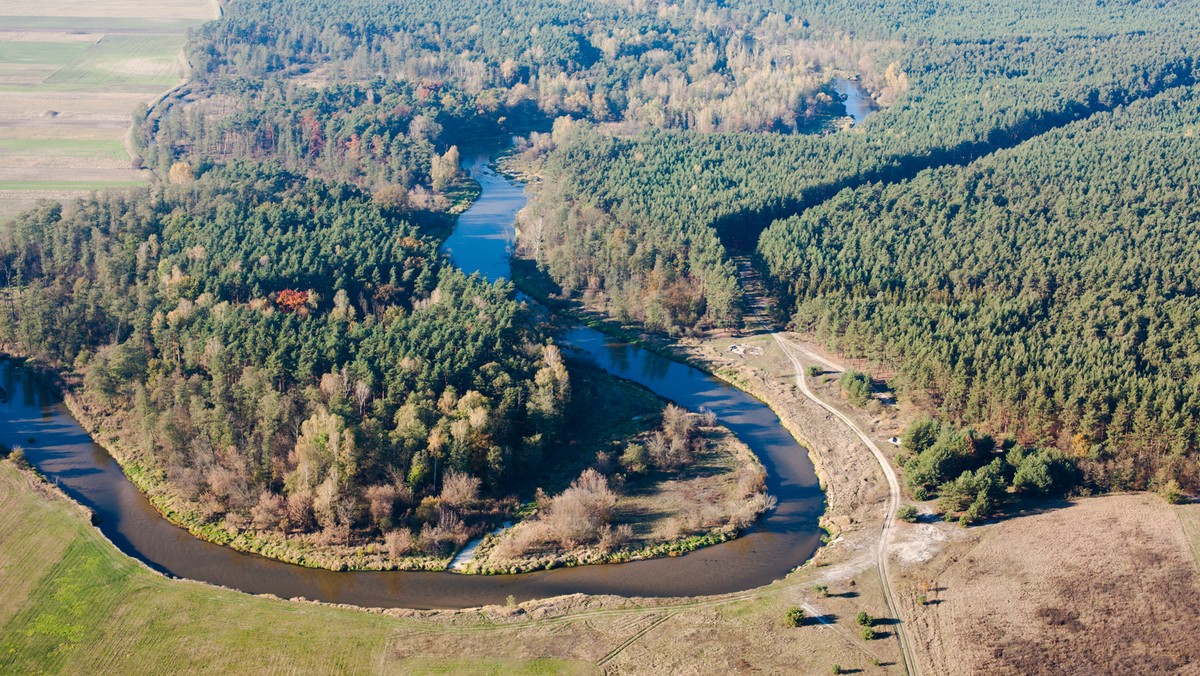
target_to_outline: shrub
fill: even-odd
[[[810,377],[815,377],[819,376],[822,372],[821,368],[815,365],[809,365],[806,369],[806,374]]]
[[[790,607],[786,613],[785,620],[788,626],[793,627],[798,627],[803,625],[805,620],[805,612],[802,608],[796,607]]]
[[[411,531],[408,527],[386,533],[385,542],[389,555],[393,558],[399,558],[404,556],[415,550],[417,544]]]
[[[1016,469],[1012,482],[1014,488],[1019,491],[1042,494],[1056,494],[1064,492],[1079,482],[1079,468],[1073,460],[1055,450],[1042,450],[1030,452],[1018,445],[1008,453],[1007,459],[1010,465]]]
[[[897,513],[898,518],[906,522],[912,523],[916,521],[918,516],[918,512],[915,506],[911,505],[905,505],[900,507]]]
[[[857,406],[865,406],[871,399],[871,391],[872,387],[871,378],[864,373],[852,369],[845,372],[839,380],[839,385],[851,402]]]
[[[621,464],[628,472],[636,474],[645,471],[649,460],[646,448],[641,444],[634,442],[627,445],[625,450],[620,459]]]
[[[862,628],[861,635],[864,640],[869,641],[874,640],[878,637],[875,631],[872,627],[866,626]]]
[[[818,584],[813,587],[814,591],[822,596],[828,597],[828,589],[827,585],[822,584]]]
[[[927,605],[927,596],[924,594],[922,594],[917,597],[917,601],[920,605],[924,606]]]
[[[13,446],[8,455],[8,459],[17,467],[24,470],[31,469],[32,465],[27,458],[24,449],[20,446]]]
[[[1181,490],[1179,483],[1174,479],[1169,479],[1162,487],[1159,491],[1164,500],[1170,504],[1180,504],[1184,502],[1185,498]]]
[[[924,418],[912,422],[905,430],[901,438],[902,447],[911,453],[919,454],[932,446],[942,434],[942,425],[939,421],[929,418]]]
[[[597,540],[610,520],[616,503],[616,495],[609,487],[606,477],[593,469],[583,471],[567,490],[551,499],[546,512],[540,516],[552,539],[565,549],[570,549],[579,544]]]
[[[836,675],[844,673],[842,667],[838,664],[834,664],[831,668],[831,673]]]

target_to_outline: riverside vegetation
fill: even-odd
[[[516,503],[473,501],[476,489],[497,499],[561,445],[572,381],[551,336],[510,293],[446,269],[434,250],[448,213],[466,203],[456,143],[469,137],[523,132],[546,180],[522,221],[521,247],[565,290],[626,321],[669,333],[739,325],[745,301],[732,254],[750,253],[786,318],[840,349],[897,371],[900,393],[953,422],[1068,454],[1089,487],[1195,486],[1196,399],[1187,327],[1192,289],[1179,276],[1103,271],[1087,256],[1043,266],[1070,237],[1137,227],[1147,214],[1182,223],[1171,205],[1192,202],[1186,163],[1167,163],[1172,188],[1118,193],[1102,213],[1128,213],[1127,221],[1103,222],[1091,197],[1019,189],[1044,183],[1053,162],[1036,160],[1039,146],[1076,131],[1102,149],[1078,157],[1069,182],[1082,192],[1093,168],[1153,183],[1128,147],[1184,158],[1197,110],[1188,103],[1197,65],[1186,47],[1197,29],[1192,2],[1080,11],[1011,0],[996,8],[971,7],[953,23],[889,4],[864,12],[839,3],[560,4],[448,3],[395,7],[368,1],[287,7],[267,0],[231,5],[224,19],[202,28],[187,48],[196,79],[137,116],[132,145],[165,184],[131,198],[101,197],[64,209],[47,204],[13,222],[2,241],[9,342],[82,372],[87,406],[133,416],[108,432],[156,439],[153,463],[127,465],[143,485],[171,485],[198,524],[310,533],[344,545],[353,529],[392,535],[390,552],[443,552]],[[838,75],[852,75],[888,109],[858,129],[834,134],[793,134],[837,108],[827,86]],[[1170,323],[1079,318],[1082,288],[1120,305],[1143,297],[1149,285]],[[1057,235],[1036,245],[1041,259],[1003,256],[1011,214],[1043,218]],[[993,248],[956,268],[903,266],[890,253],[916,242],[937,252],[905,258],[953,260],[944,253],[992,241]],[[1092,326],[1088,353],[1061,360],[1060,317]],[[901,211],[921,225],[899,241],[855,233]],[[1139,116],[1168,123],[1119,134],[1086,134],[1086,127]],[[1098,359],[1124,343],[1130,369],[1102,396],[1090,374],[1114,375],[1120,362]],[[1122,256],[1137,262],[1164,253],[1165,240],[1132,237]],[[974,302],[984,293],[1014,297],[1012,308]],[[1037,345],[1000,349],[1014,332]],[[960,183],[971,198],[945,212]],[[970,213],[985,232],[956,227]],[[990,340],[995,361],[971,355]]]

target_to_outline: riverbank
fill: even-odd
[[[827,501],[822,527],[835,538],[853,525],[875,520],[882,524],[882,513],[876,518],[867,514],[868,506],[885,508],[887,494],[882,475],[869,451],[847,430],[836,424],[826,412],[798,394],[784,376],[792,371],[790,364],[768,335],[739,338],[716,336],[671,340],[624,325],[574,301],[558,298],[553,284],[530,260],[517,258],[513,262],[513,281],[523,292],[554,309],[556,313],[587,325],[601,332],[710,374],[750,394],[771,408],[786,429],[808,449]],[[758,351],[753,355],[732,353],[728,349],[735,344],[755,345]],[[884,440],[894,434],[901,423],[894,422]]]
[[[761,491],[765,472],[752,452],[721,426],[706,427],[695,462],[676,471],[657,471],[638,476],[615,475],[617,499],[612,528],[630,527],[630,539],[604,552],[589,543],[564,551],[537,551],[514,558],[491,557],[491,539],[485,541],[474,562],[458,572],[488,574],[521,572],[595,563],[612,563],[677,555],[734,538],[769,505]],[[306,567],[340,571],[445,571],[457,550],[435,555],[395,556],[383,538],[352,533],[349,541],[341,543],[325,541],[320,533],[289,533],[256,530],[232,523],[230,519],[205,519],[198,504],[181,499],[152,455],[138,450],[143,447],[119,411],[104,412],[80,392],[79,377],[40,365],[29,365],[54,382],[70,414],[117,462],[126,476],[164,519],[188,531],[193,537],[236,550]],[[582,403],[572,408],[575,437],[560,448],[556,470],[545,487],[552,492],[563,490],[582,468],[590,467],[603,452],[619,470],[616,459],[630,439],[645,438],[658,420],[663,402],[649,391],[581,363],[571,364]],[[491,517],[474,525],[473,533],[483,534],[500,521],[515,517],[510,507],[495,506]],[[537,519],[536,510],[525,508],[513,531],[520,532]],[[755,487],[749,493],[740,493],[746,486]]]
[[[149,673],[167,662],[184,672],[233,671],[261,673],[282,667],[319,673],[336,672],[615,673],[692,670],[708,673],[736,671],[749,663],[769,672],[827,673],[833,663],[848,669],[894,664],[896,658],[885,641],[864,642],[850,627],[849,619],[791,628],[782,621],[788,607],[804,606],[811,616],[851,618],[860,609],[876,612],[869,585],[830,585],[828,597],[810,589],[824,569],[809,567],[785,581],[749,592],[693,599],[644,599],[578,595],[456,611],[372,610],[254,596],[185,580],[168,579],[147,570],[109,544],[76,507],[62,497],[37,490],[34,479],[0,461],[0,571],[4,571],[7,592],[0,602],[0,671],[64,673]],[[882,666],[877,673],[900,673],[894,666]]]
[[[533,517],[482,540],[471,560],[460,569],[467,573],[508,574],[568,566],[620,563],[666,556],[679,556],[698,549],[734,539],[775,503],[763,490],[767,472],[754,454],[726,429],[715,425],[701,428],[693,459],[685,466],[670,472],[648,469],[641,472],[620,475],[611,527],[624,531],[619,546],[604,542],[583,544],[568,548],[548,546],[539,537],[541,522]]]

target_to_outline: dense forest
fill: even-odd
[[[82,201],[68,210],[50,204],[17,218],[0,237],[0,269],[4,270],[12,321],[0,323],[1,338],[22,351],[72,365],[83,374],[84,391],[105,427],[126,434],[139,454],[132,462],[164,476],[174,508],[195,511],[201,519],[302,533],[318,530],[331,541],[346,541],[352,528],[425,530],[424,545],[432,549],[461,536],[461,515],[438,512],[472,504],[482,488],[504,496],[513,477],[536,476],[556,447],[572,389],[561,355],[542,327],[505,284],[490,285],[445,265],[432,239],[351,186],[302,179],[272,166],[232,163],[181,185]],[[454,485],[451,476],[476,488],[422,510],[422,497]]]
[[[564,115],[653,127],[718,131],[798,129],[832,101],[820,91],[831,70],[853,69],[870,55],[838,30],[815,31],[801,16],[763,2],[689,2],[670,5],[656,2],[583,0],[567,3],[544,0],[516,3],[493,0],[437,0],[419,3],[387,3],[374,0],[327,0],[299,3],[258,0],[230,4],[223,20],[206,25],[191,49],[191,58],[202,78],[303,76],[320,81],[366,81],[377,76],[417,83],[425,81],[450,83],[496,108],[531,105],[551,118]]]
[[[927,171],[908,182],[849,190],[799,216],[774,223],[762,238],[762,250],[773,277],[784,281],[796,309],[795,324],[845,354],[864,357],[892,372],[908,394],[950,417],[1032,445],[1057,446],[1078,458],[1090,483],[1122,490],[1176,481],[1192,489],[1200,486],[1196,454],[1200,440],[1200,306],[1194,274],[1200,267],[1198,169],[1194,160],[1200,149],[1200,89],[1187,86],[1068,126],[963,167]]]
[[[437,199],[453,182],[459,170],[458,151],[450,152],[457,141],[492,137],[500,133],[499,119],[512,110],[481,110],[472,98],[449,87],[377,79],[363,84],[339,84],[320,89],[279,81],[222,81],[210,87],[192,86],[184,99],[171,98],[153,109],[137,115],[132,140],[144,163],[165,177],[178,161],[201,169],[207,164],[232,160],[274,160],[290,171],[353,183],[389,200],[394,206],[434,210],[442,208]]]
[[[911,487],[957,497],[954,511],[983,515],[997,484],[1052,475],[1067,458],[1093,488],[1138,488],[1172,482],[1200,488],[1195,459],[1200,411],[1194,298],[1196,85],[1200,16],[1195,0],[1075,5],[1013,0],[971,4],[852,3],[841,0],[583,0],[579,2],[476,0],[411,3],[252,0],[227,4],[224,18],[197,31],[187,48],[194,80],[134,116],[133,147],[161,181],[151,190],[32,210],[0,233],[6,319],[0,339],[80,371],[94,407],[139,444],[178,502],[206,519],[347,541],[351,532],[390,533],[397,552],[458,540],[481,491],[499,496],[515,480],[535,476],[556,450],[572,398],[572,381],[553,340],[506,285],[489,285],[447,267],[426,224],[451,208],[450,190],[462,186],[459,145],[519,133],[543,178],[520,221],[520,248],[567,292],[623,320],[669,334],[740,326],[747,304],[738,274],[756,266],[784,321],[896,375],[902,394],[948,419],[913,453]],[[841,111],[829,83],[849,77],[886,108],[859,125],[821,124]],[[1012,438],[996,468],[974,449],[989,435]]]
[[[559,142],[545,163],[547,180],[532,206],[525,247],[566,290],[600,296],[611,313],[658,330],[676,331],[699,326],[738,326],[743,304],[731,255],[754,252],[759,234],[771,221],[820,203],[842,189],[872,182],[901,180],[933,165],[960,164],[1060,126],[1196,79],[1196,64],[1184,43],[1168,32],[1105,37],[995,38],[978,42],[939,43],[915,47],[891,76],[905,81],[906,96],[851,131],[828,135],[698,134],[673,131],[648,131],[632,136],[615,136],[603,128],[580,126]],[[680,295],[671,284],[675,279],[687,290]],[[643,317],[643,307],[664,308]]]
[[[578,123],[555,131],[543,164],[546,180],[522,222],[522,249],[568,292],[619,319],[669,333],[739,324],[745,306],[736,259],[756,262],[784,321],[897,377],[903,395],[961,425],[973,425],[1027,448],[1058,448],[1083,469],[1081,480],[1093,488],[1198,487],[1195,315],[1186,271],[1194,269],[1192,135],[1197,119],[1190,92],[1200,68],[1193,51],[1200,35],[1196,3],[1103,4],[1085,9],[1015,1],[934,11],[898,3],[868,8],[836,3],[782,3],[818,27],[839,26],[859,41],[889,36],[903,41],[902,54],[883,72],[863,72],[862,82],[873,91],[896,90],[888,108],[852,129],[824,135],[697,133],[666,129],[618,135],[609,126]]]

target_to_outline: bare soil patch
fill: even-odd
[[[905,567],[901,585],[911,632],[926,673],[1076,674],[1113,673],[1194,673],[1200,663],[1200,641],[1194,635],[1196,617],[1200,617],[1200,576],[1177,511],[1152,494],[1131,494],[1082,499],[1060,509],[970,529],[963,541],[948,544],[942,553],[925,563]],[[920,594],[927,595],[928,606],[915,601]]]

